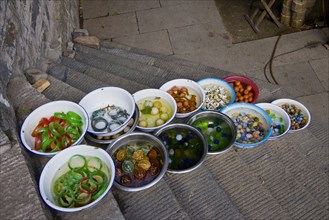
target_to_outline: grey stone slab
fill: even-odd
[[[137,15],[140,31],[142,33],[143,33],[178,27],[215,21],[219,19],[219,14],[216,8],[214,1],[194,1],[189,4],[182,4],[174,6],[142,11],[138,11]]]
[[[107,0],[84,0],[82,1],[83,11],[83,19],[87,19],[101,17],[107,16],[109,13],[109,1]]]
[[[114,0],[109,0],[109,11],[110,15],[115,15],[124,13],[137,11],[150,9],[159,8],[160,6],[159,0],[126,0],[122,1]]]
[[[205,166],[202,165],[192,172],[177,175],[177,174],[168,175],[165,179],[175,195],[177,199],[184,209],[189,215],[193,219],[244,219],[242,215],[234,204],[219,185],[217,183],[212,176],[209,171]]]
[[[174,6],[182,4],[188,4],[194,1],[195,0],[160,0],[161,7],[167,7]],[[206,0],[204,1],[209,1],[207,0]]]
[[[48,81],[50,82],[50,86],[41,94],[43,94],[49,99],[54,101],[55,100],[66,100],[78,103],[85,95],[85,93],[78,89],[73,87],[54,77],[50,76],[48,76]]]
[[[168,55],[173,54],[173,51],[167,31],[165,30],[160,30],[162,31],[158,31],[141,34],[115,38],[111,39],[115,42],[123,44],[130,46],[139,48],[153,51],[154,52]]]
[[[253,172],[248,165],[240,157],[238,153],[232,150],[224,154],[206,157],[205,164],[210,171],[213,177],[228,195],[246,219],[290,219],[290,217],[268,190],[262,183],[262,180],[256,175]],[[243,153],[247,150],[237,150]],[[253,149],[248,149],[248,150],[253,151]]]
[[[84,28],[88,29],[89,33],[89,35],[93,35],[96,36],[101,39],[110,39],[114,37],[133,35],[139,34],[138,30],[136,17],[135,13],[125,13],[127,14],[123,14],[112,16],[108,16],[104,17],[85,20],[84,21]]]
[[[92,207],[92,209],[86,209],[79,212],[74,213],[70,213],[58,212],[58,216],[64,220],[88,219],[105,220],[124,220],[125,218],[120,210],[116,201],[114,197],[113,198],[112,190],[110,190],[110,191],[99,203]]]
[[[153,219],[169,219],[173,217],[176,219],[190,219],[189,215],[182,208],[174,195],[169,187],[164,180],[160,180],[157,184],[145,190],[136,192],[129,192],[121,191],[118,189],[114,189],[113,192],[114,195],[120,205],[122,211],[126,219],[146,219],[144,220]]]
[[[328,91],[329,91],[329,57],[321,59],[315,60],[313,60],[309,61],[314,71],[321,82],[324,88]]]
[[[33,175],[30,174],[29,168],[30,164],[25,160],[21,150],[20,142],[15,130],[13,130],[13,136],[10,137],[13,147],[0,157],[0,162],[1,166],[0,173],[1,184],[0,182],[1,192],[0,201],[2,205],[0,215],[1,219],[48,219],[52,217],[49,211],[43,203],[41,197],[39,197],[36,180],[33,179]]]
[[[329,97],[327,92],[323,93],[297,98],[302,103],[307,107],[311,114],[312,119],[310,124],[308,130],[312,132],[313,135],[324,143],[328,143],[329,141],[329,120],[328,122],[329,115],[329,102],[328,104]]]
[[[327,214],[328,194],[326,192],[328,188],[328,182],[326,176],[320,174],[316,168],[312,167],[312,163],[307,160],[288,143],[277,140],[277,143],[269,141],[252,151],[240,152],[239,153],[241,157],[250,167],[253,171],[255,175],[260,177],[264,185],[278,201],[283,208],[294,218],[300,219],[312,211],[314,217],[321,219]],[[323,192],[327,195],[314,194],[319,191]],[[295,140],[295,145],[299,142]]]
[[[317,93],[321,93],[325,91],[321,83],[314,72],[311,66],[308,62],[302,62],[300,63],[295,63],[279,66],[273,67],[273,74],[275,78],[279,85],[285,88],[289,94],[293,97],[298,97],[310,95]],[[257,78],[259,77],[264,78],[264,74],[262,69],[257,71],[248,71],[248,75]],[[267,75],[272,83],[273,81],[271,77],[269,73],[267,71]],[[288,98],[290,97],[285,97]]]
[[[206,50],[213,49],[215,45],[227,45],[231,44],[227,32],[223,29],[219,28],[221,22],[209,22],[211,23],[198,24],[184,27],[176,28],[172,28],[168,30],[174,53],[177,54],[185,54],[190,51],[199,50],[201,49]]]

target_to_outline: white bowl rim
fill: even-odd
[[[227,105],[234,103],[236,98],[236,94],[233,87],[229,84],[231,83],[226,82],[226,81],[219,78],[209,77],[208,77],[197,81],[197,83],[201,85],[203,83],[211,80],[212,81],[216,81],[220,83],[218,84],[224,84],[229,88],[230,92],[232,95],[232,97],[230,103]],[[207,109],[202,106],[201,109],[204,110],[210,110],[208,109]],[[217,110],[218,112],[221,110]],[[204,85],[206,85],[205,83]]]
[[[62,151],[59,151],[51,153],[47,153],[35,150],[28,146],[28,145],[23,137],[24,136],[24,132],[23,132],[26,125],[27,120],[32,116],[30,116],[33,112],[38,111],[39,111],[51,105],[59,103],[63,103],[63,102],[72,104],[81,109],[85,114],[84,116],[86,117],[86,129],[83,130],[83,132],[80,137],[76,142],[78,144],[74,144],[68,148],[73,147],[74,147],[78,145],[83,139],[87,131],[87,128],[89,124],[89,118],[86,110],[80,105],[74,102],[66,100],[58,100],[54,101],[51,101],[40,106],[35,109],[25,118],[20,130],[20,138],[23,145],[26,149],[32,153],[42,156],[52,157]]]
[[[67,212],[74,212],[81,211],[81,210],[89,208],[95,205],[107,195],[113,184],[115,175],[115,166],[113,161],[111,157],[106,151],[101,148],[89,145],[82,144],[80,145],[76,145],[76,148],[69,148],[65,149],[58,154],[51,158],[44,167],[40,176],[39,183],[39,188],[40,194],[44,202],[50,207],[58,211]],[[109,180],[109,184],[106,190],[99,198],[85,206],[73,208],[66,208],[60,207],[55,204],[54,204],[47,199],[44,190],[44,182],[43,184],[45,177],[46,167],[51,165],[57,162],[57,160],[62,156],[60,155],[70,153],[70,151],[75,151],[77,154],[79,149],[81,149],[82,148],[86,148],[90,149],[95,148],[101,152],[107,158],[110,163],[110,167],[107,168],[109,168],[111,172],[111,176]],[[71,155],[73,156],[75,153]]]
[[[305,109],[305,113],[306,113],[308,117],[308,121],[305,126],[299,129],[294,129],[296,130],[289,129],[288,133],[293,133],[298,132],[307,128],[309,125],[311,121],[311,115],[308,109],[303,104],[296,100],[287,98],[282,98],[275,100],[270,103],[276,105],[280,107],[279,104],[288,103],[292,103],[298,105],[300,105],[303,109],[304,107],[303,112]]]
[[[89,120],[89,123],[87,127],[87,131],[95,135],[104,136],[108,136],[113,135],[119,132],[125,128],[132,116],[135,110],[135,102],[133,98],[131,93],[130,93],[126,90],[120,87],[112,86],[108,86],[110,87],[102,87],[94,90],[86,94],[79,102],[79,103],[82,107],[81,103],[84,99],[90,95],[92,95],[95,93],[100,92],[98,91],[110,90],[112,89],[120,91],[124,93],[130,97],[131,103],[129,104],[132,104],[132,110],[133,111],[129,112],[129,116],[127,120],[120,126],[110,132],[98,132],[93,130],[89,130],[89,125],[91,122],[91,120]],[[89,116],[88,112],[87,114],[89,118],[91,115]]]
[[[289,132],[291,124],[291,121],[289,116],[283,109],[278,106],[271,103],[257,103],[256,105],[262,108],[266,108],[266,106],[269,106],[269,108],[272,108],[279,112],[288,119],[288,128],[286,128],[286,130],[280,135],[274,136],[269,138],[269,140],[274,140],[284,136],[285,135]]]
[[[204,104],[205,100],[205,93],[202,87],[195,81],[191,79],[183,78],[176,78],[178,79],[174,79],[167,82],[162,85],[161,86],[159,89],[164,91],[167,92],[163,87],[167,86],[170,83],[181,81],[186,81],[193,84],[201,93],[200,102],[199,106],[193,111],[186,113],[177,113],[176,111],[176,117],[179,118],[185,118],[195,113],[199,110],[201,109]],[[183,86],[185,85],[180,85]],[[178,84],[177,86],[179,86]]]
[[[273,123],[272,119],[269,116],[263,109],[258,106],[254,104],[248,103],[234,103],[232,104],[227,106],[223,108],[221,112],[225,114],[231,109],[233,108],[233,109],[239,106],[243,108],[243,107],[248,108],[253,108],[259,111],[270,124],[269,125],[269,130],[267,135],[259,142],[251,144],[246,144],[238,143],[237,141],[233,144],[236,146],[242,148],[252,148],[257,146],[260,145],[268,140],[272,133],[272,129],[271,127]]]
[[[139,100],[135,100],[136,93],[137,94],[141,92],[150,92],[149,98],[156,95],[152,95],[152,91],[153,93],[154,91],[162,93],[162,94],[170,99],[174,104],[173,114],[171,118],[165,123],[162,125],[155,127],[140,127],[137,122],[136,128],[142,131],[149,132],[151,132],[161,128],[167,125],[175,118],[177,110],[177,106],[176,102],[172,96],[163,90],[150,88],[146,89],[140,90],[132,94],[132,95],[136,103],[137,108],[138,107],[137,102]],[[170,102],[169,104],[171,105]]]

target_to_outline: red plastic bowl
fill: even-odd
[[[238,80],[243,84],[247,84],[251,85],[253,89],[252,90],[254,94],[253,96],[253,100],[249,103],[255,103],[257,101],[259,94],[259,89],[257,85],[254,81],[247,77],[242,75],[232,75],[224,77],[222,79],[227,82],[230,83],[234,82]]]

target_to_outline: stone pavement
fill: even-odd
[[[92,217],[98,219],[215,219],[326,219],[329,215],[329,196],[328,103],[328,74],[329,52],[321,44],[327,42],[329,37],[329,29],[318,29],[282,36],[275,54],[282,54],[304,47],[303,49],[277,57],[273,64],[274,74],[284,92],[275,91],[276,85],[266,83],[263,70],[271,55],[277,37],[237,44],[231,44],[229,35],[225,30],[213,1],[207,0],[193,1],[165,0],[126,1],[84,0],[84,24],[91,35],[95,35],[108,42],[102,42],[110,48],[102,47],[100,51],[76,45],[77,53],[75,60],[64,58],[59,63],[67,68],[67,78],[65,82],[48,75],[51,86],[42,94],[37,93],[25,80],[19,77],[11,80],[8,84],[8,95],[15,108],[17,120],[20,126],[29,111],[50,100],[65,99],[78,102],[86,92],[104,85],[114,85],[126,88],[132,92],[149,86],[147,82],[142,82],[144,75],[153,77],[156,87],[167,79],[177,76],[190,77],[194,79],[206,76],[222,76],[226,73],[233,72],[253,77],[263,88],[263,97],[278,98],[282,94],[300,101],[308,107],[312,115],[312,122],[308,129],[296,134],[289,134],[280,140],[266,143],[260,147],[250,150],[233,150],[220,156],[208,157],[203,166],[191,173],[180,176],[171,175],[166,177],[157,185],[146,191],[138,193],[126,193],[113,188],[109,194],[100,204],[85,212],[67,214],[54,212],[45,206],[38,194],[37,182],[42,166],[34,164],[30,160],[44,164],[48,160],[35,157],[18,148],[18,138],[14,130],[4,135],[0,132],[1,146],[9,145],[11,149],[1,155],[1,205],[1,219],[86,219]],[[121,49],[111,46],[117,43],[124,44]],[[17,181],[16,174],[21,178]]]

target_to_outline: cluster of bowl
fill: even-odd
[[[306,107],[294,100],[288,99],[282,99],[276,100],[271,103],[259,103],[255,105],[259,91],[257,85],[249,78],[237,75],[223,78],[206,78],[197,82],[187,79],[175,79],[164,84],[158,89],[145,89],[132,94],[123,89],[116,87],[106,87],[95,90],[86,95],[78,104],[68,101],[54,101],[37,108],[25,120],[21,129],[21,139],[25,148],[31,152],[43,156],[54,156],[46,165],[42,172],[39,184],[41,195],[45,202],[54,209],[65,212],[75,212],[94,205],[102,199],[111,188],[113,184],[124,191],[139,191],[150,187],[157,183],[166,172],[177,173],[184,173],[192,171],[201,165],[205,159],[207,154],[221,154],[231,149],[233,145],[243,148],[250,148],[258,146],[268,140],[280,138],[289,132],[295,132],[306,128],[310,122],[311,117]],[[76,154],[87,156],[94,156],[100,158],[109,169],[109,183],[103,195],[85,206],[69,208],[59,207],[54,200],[52,189],[55,173]],[[35,139],[31,135],[41,118],[53,116],[55,112],[67,112],[72,111],[78,114],[82,119],[81,136],[71,147],[58,152],[42,152],[34,149]],[[252,85],[253,99],[248,103],[240,103],[232,86],[236,80],[247,85]],[[104,109],[109,109],[113,108],[127,116],[118,125],[108,128],[109,123],[96,118],[110,113],[103,113]],[[293,115],[287,113],[284,109],[286,105],[299,112],[296,120],[307,120],[301,128],[290,129]],[[106,150],[90,146],[80,145],[84,137],[96,143],[109,144]],[[185,123],[172,123],[174,118],[183,119],[187,118]],[[128,131],[122,132],[133,118],[135,123],[129,127]],[[140,132],[133,132],[137,128]],[[113,120],[120,116],[116,115]]]

